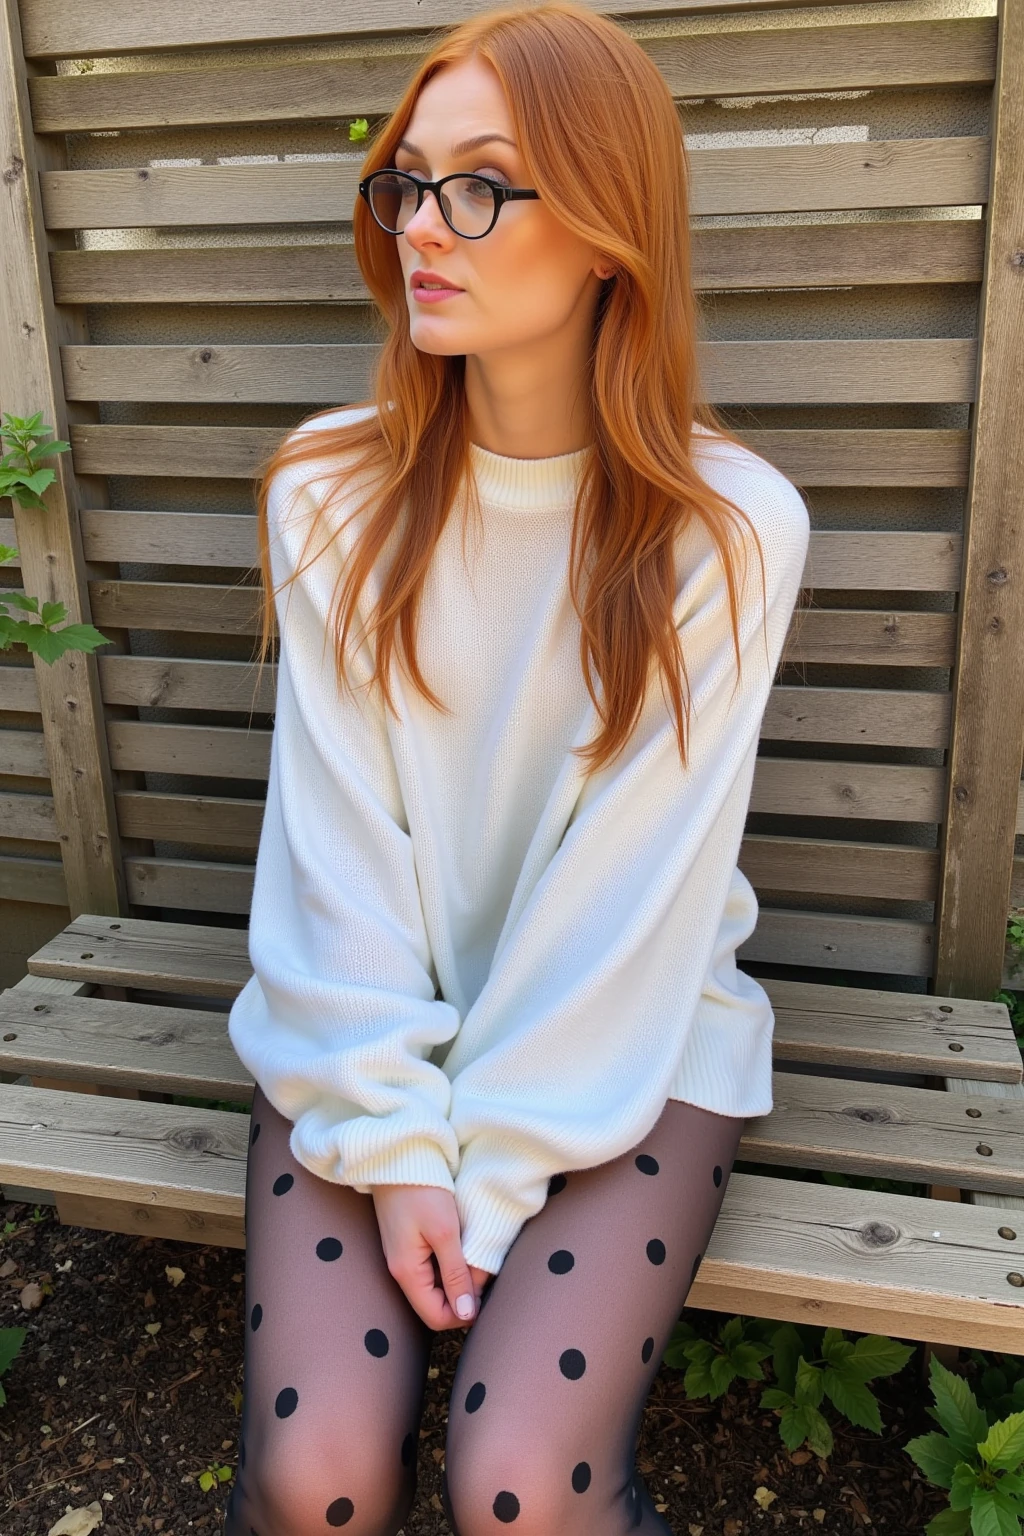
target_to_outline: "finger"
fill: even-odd
[[[453,1315],[464,1324],[476,1317],[478,1307],[477,1290],[462,1251],[461,1238],[458,1232],[448,1227],[442,1227],[425,1234],[432,1243],[437,1260],[445,1297]]]

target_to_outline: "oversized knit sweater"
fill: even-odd
[[[253,974],[232,1005],[228,1033],[239,1058],[292,1127],[290,1151],[312,1173],[364,1193],[393,1182],[453,1191],[466,1261],[495,1274],[525,1221],[544,1207],[551,1175],[597,1165],[630,1150],[675,1098],[727,1116],[757,1116],[772,1109],[772,1008],[764,988],[736,966],[735,953],[757,924],[757,896],[736,864],[749,805],[760,726],[800,588],[810,531],[802,495],[766,461],[698,426],[693,439],[701,476],[749,514],[765,557],[767,648],[759,562],[744,525],[749,573],[740,610],[741,675],[738,679],[725,576],[713,541],[696,517],[679,536],[675,611],[692,699],[685,771],[657,669],[626,749],[587,782],[570,748],[591,741],[599,722],[580,670],[579,621],[567,590],[573,498],[587,450],[541,459],[515,459],[470,445],[483,519],[467,521],[464,564],[460,491],[430,564],[416,633],[423,675],[451,711],[439,713],[392,664],[397,722],[374,691],[339,689],[327,620],[337,580],[358,526],[350,476],[340,508],[300,560],[312,510],[344,468],[323,459],[277,475],[268,502],[274,587],[301,564],[307,569],[275,598],[280,644],[268,790],[256,864],[248,943]],[[380,590],[375,570],[363,591],[347,658]],[[348,674],[363,683],[372,669],[365,639]],[[373,408],[339,410],[338,422]]]

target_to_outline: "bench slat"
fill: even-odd
[[[733,1172],[711,1240],[688,1300],[689,1305],[852,1327],[880,1327],[901,1337],[1024,1353],[1024,1293],[1006,1277],[1024,1269],[1024,1228],[1014,1212]],[[219,1221],[238,1221],[243,1214],[249,1115],[8,1085],[0,1089],[0,1180],[46,1186],[92,1199],[111,1199],[153,1209],[190,1210]]]

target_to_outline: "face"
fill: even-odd
[[[611,265],[557,219],[542,199],[505,202],[491,231],[480,239],[461,238],[446,222],[433,194],[427,193],[420,208],[396,239],[404,276],[412,340],[419,349],[436,354],[478,356],[528,346],[588,323],[599,296],[601,279],[611,274]],[[428,181],[454,172],[479,173],[508,186],[528,186],[504,93],[493,69],[482,60],[472,59],[443,69],[424,85],[394,161],[396,168]],[[423,297],[417,290],[417,270],[444,280],[453,287],[441,297]]]

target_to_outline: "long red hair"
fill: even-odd
[[[374,137],[359,174],[390,166],[422,87],[438,70],[475,54],[491,65],[505,91],[527,179],[566,224],[613,262],[617,273],[601,286],[590,362],[592,447],[579,486],[572,531],[569,590],[580,621],[580,663],[602,727],[591,743],[575,750],[593,773],[625,745],[644,705],[652,660],[661,665],[684,767],[690,699],[679,687],[686,666],[672,610],[677,589],[674,541],[692,515],[701,518],[719,551],[728,590],[738,673],[740,666],[737,584],[731,543],[736,513],[748,524],[759,555],[765,593],[764,554],[748,514],[706,484],[691,461],[691,424],[697,422],[743,447],[702,397],[699,381],[697,307],[692,283],[688,201],[688,158],[675,105],[660,71],[639,45],[612,21],[569,0],[552,0],[534,7],[497,9],[470,18],[447,33],[419,64],[394,112]],[[394,531],[395,546],[371,620],[376,682],[394,713],[388,673],[399,632],[408,676],[425,699],[446,710],[419,670],[415,646],[416,616],[430,560],[469,462],[464,357],[428,354],[413,345],[396,239],[380,229],[359,197],[353,215],[357,263],[389,329],[375,365],[372,411],[360,420],[287,437],[265,464],[257,488],[258,537],[263,585],[261,668],[270,648],[275,619],[267,524],[267,496],[278,469],[337,454],[371,475],[372,491],[352,515],[374,508],[352,546],[331,626],[339,679],[345,676],[344,649],[361,589]],[[310,540],[337,496],[352,494],[345,472],[315,512]],[[480,508],[472,478],[468,478],[470,504]]]

